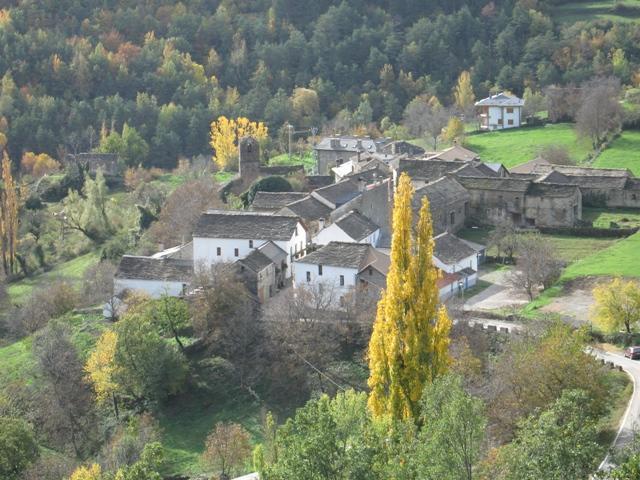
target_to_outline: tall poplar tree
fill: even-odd
[[[475,96],[472,85],[470,74],[468,71],[462,71],[458,79],[454,92],[455,106],[462,112],[469,115],[473,109],[475,101]]]
[[[9,275],[14,272],[17,244],[19,202],[15,182],[12,176],[12,171],[11,161],[6,151],[4,151],[2,162],[2,189],[0,193],[0,245],[3,265],[5,274]]]
[[[448,346],[451,323],[445,308],[440,306],[436,282],[438,274],[432,262],[433,247],[432,226],[428,200],[423,197],[415,239],[412,233],[412,213],[411,202],[414,192],[409,175],[402,174],[394,197],[393,228],[390,269],[387,278],[387,287],[381,296],[369,346],[370,388],[369,407],[375,416],[389,415],[397,419],[417,419],[419,415],[419,403],[424,386],[447,370],[449,363]]]

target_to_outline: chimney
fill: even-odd
[[[359,177],[358,180],[358,190],[359,192],[363,192],[365,189],[365,180],[361,177]]]
[[[320,231],[324,229],[325,223],[325,219],[323,218],[319,218],[318,221],[318,231]]]

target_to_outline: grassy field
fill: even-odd
[[[316,166],[316,160],[312,152],[310,151],[301,155],[297,154],[292,155],[290,160],[288,154],[281,154],[277,156],[270,158],[268,164],[273,166],[280,165],[303,165],[307,173],[311,172]]]
[[[548,124],[544,126],[520,128],[469,135],[465,140],[465,146],[478,153],[484,162],[499,162],[508,167],[512,167],[528,161],[534,159],[541,148],[547,145],[560,145],[567,148],[572,158],[577,162],[582,162],[592,150],[589,141],[577,138],[573,124]]]
[[[592,221],[594,226],[600,228],[610,228],[610,223],[612,222],[616,223],[622,228],[631,228],[640,227],[640,211],[636,209],[617,209],[613,210],[609,209],[593,208],[583,207],[583,219],[587,221]]]
[[[589,276],[593,275],[600,276],[617,275],[635,277],[640,277],[640,232],[627,238],[616,241],[606,249],[599,251],[578,260],[574,263],[568,266],[563,273],[561,280],[566,280],[578,277]]]
[[[617,0],[599,0],[597,1],[584,1],[568,3],[553,7],[552,12],[552,17],[555,21],[563,23],[573,23],[579,21],[603,20],[628,22],[640,20],[640,0],[623,0],[622,4],[632,8],[627,11],[618,11],[613,9]]]
[[[592,166],[604,168],[626,168],[632,171],[636,176],[640,176],[640,131],[624,131],[621,135],[612,142],[608,148],[603,151],[597,158]]]
[[[25,300],[35,287],[40,286],[57,279],[68,280],[72,281],[81,279],[85,271],[91,266],[98,262],[100,255],[96,252],[92,252],[60,264],[56,266],[50,271],[9,284],[7,289],[13,303],[20,303]]]

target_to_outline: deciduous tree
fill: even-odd
[[[454,92],[455,104],[458,110],[466,116],[472,114],[475,101],[475,97],[471,80],[470,72],[465,70],[460,73]]]
[[[28,465],[36,459],[39,453],[33,430],[27,423],[20,419],[5,417],[0,417],[0,475],[3,479],[12,480],[20,478],[20,475]]]
[[[98,403],[112,402],[116,417],[119,416],[117,397],[120,387],[114,379],[114,372],[117,367],[115,363],[115,354],[118,337],[116,332],[112,330],[106,330],[99,338],[93,351],[90,355],[84,368],[89,380],[93,387]]]
[[[16,184],[13,179],[12,172],[12,163],[6,151],[3,151],[2,168],[2,188],[0,192],[0,245],[4,270],[6,275],[10,275],[14,273],[16,255],[18,243],[18,222],[19,204]]]
[[[627,333],[631,332],[632,327],[640,321],[640,284],[634,280],[625,281],[620,278],[615,278],[609,282],[598,285],[593,290],[593,294],[595,301],[591,311],[591,315],[596,325],[608,332],[614,332],[624,328]]]
[[[244,117],[240,117],[236,119],[229,119],[225,116],[221,116],[215,121],[211,123],[211,140],[210,144],[214,151],[214,161],[220,169],[225,170],[233,169],[237,167],[238,149],[238,143],[241,138],[247,136],[251,136],[255,138],[259,141],[266,139],[268,132],[267,127],[261,122],[254,122]]]
[[[433,245],[431,220],[428,200],[423,197],[415,240],[412,234],[413,214],[411,204],[413,189],[409,175],[402,174],[394,199],[391,262],[386,289],[381,296],[369,346],[370,390],[369,405],[375,416],[389,415],[396,419],[419,419],[419,402],[425,385],[447,370],[449,362],[448,352],[449,334],[451,323],[444,307],[439,305],[438,290],[436,284],[437,272],[432,262]]]
[[[251,453],[250,434],[240,425],[235,423],[219,422],[215,426],[213,430],[209,433],[205,442],[205,449],[202,455],[203,461],[211,467],[218,471],[221,479],[228,479],[232,473],[237,472],[239,468],[243,466],[248,459]]]
[[[464,125],[462,121],[456,116],[452,116],[449,120],[444,130],[444,139],[450,142],[459,141],[464,135]]]
[[[620,128],[622,115],[622,108],[619,103],[620,91],[620,85],[619,80],[612,78],[601,78],[589,81],[582,85],[581,103],[576,115],[576,128],[579,134],[585,137],[590,138],[594,149],[598,148],[607,136]]]

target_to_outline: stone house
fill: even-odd
[[[287,205],[294,202],[305,198],[309,194],[302,192],[273,192],[257,191],[251,205],[251,211],[264,212],[269,212],[274,213]]]
[[[335,136],[333,137],[326,137],[322,139],[316,144],[313,147],[317,163],[317,173],[321,175],[329,175],[331,172],[331,168],[342,164],[346,162],[353,156],[359,153],[368,154],[382,152],[385,146],[390,143],[390,140],[385,138],[379,139],[372,139],[368,137],[344,136]]]
[[[305,198],[293,202],[283,207],[279,210],[275,212],[275,215],[299,217],[298,218],[302,219],[308,231],[310,237],[315,236],[321,229],[325,227],[325,223],[330,219],[332,209],[324,203],[308,194]]]
[[[417,219],[422,202],[422,197],[427,197],[429,201],[433,225],[434,233],[441,233],[446,231],[455,232],[461,229],[465,225],[469,212],[471,197],[470,193],[462,186],[460,182],[451,176],[445,176],[416,189],[412,203],[414,214]]]
[[[237,261],[238,273],[241,279],[251,293],[257,297],[260,303],[264,303],[275,294],[277,285],[276,265],[259,249],[255,249],[248,255],[244,258]]]
[[[576,225],[582,218],[582,190],[575,185],[568,185],[538,182],[532,182],[526,192],[524,206],[524,226],[564,227]]]
[[[496,130],[521,127],[522,121],[522,109],[525,101],[515,96],[502,92],[501,93],[485,98],[475,103],[476,110],[478,114],[481,130]]]
[[[353,210],[337,219],[329,226],[319,231],[313,240],[315,244],[321,245],[325,245],[333,241],[360,243],[367,243],[376,246],[380,235],[380,227],[357,211]]]
[[[193,261],[169,258],[157,258],[141,256],[124,255],[121,259],[114,277],[114,295],[118,296],[126,291],[139,291],[144,292],[153,298],[158,298],[163,295],[180,296],[185,294],[193,276]]]

